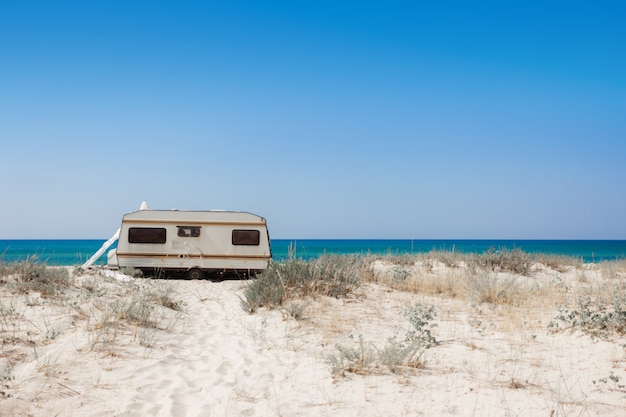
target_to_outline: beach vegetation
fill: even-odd
[[[175,311],[181,311],[186,304],[185,301],[177,298],[175,289],[171,284],[167,283],[156,282],[152,285],[146,287],[145,291],[147,300],[165,308]]]
[[[24,261],[7,263],[0,261],[0,283],[5,283],[11,291],[15,293],[26,294],[37,292],[44,298],[51,298],[61,295],[66,289],[74,284],[73,277],[65,267],[49,267],[35,257],[30,257]]]
[[[142,281],[123,283],[110,287],[106,297],[96,300],[91,310],[90,321],[93,332],[92,349],[100,351],[112,351],[120,335],[127,334],[130,329],[134,336],[138,336],[140,345],[147,347],[153,347],[156,330],[167,330],[177,319],[185,304],[182,300],[177,300],[173,286],[156,281]]]
[[[452,251],[434,250],[423,255],[422,258],[431,261],[436,261],[440,262],[447,267],[454,268],[458,267],[462,265],[466,262],[467,255],[458,252]]]
[[[583,266],[583,259],[579,257],[563,255],[549,254],[534,254],[534,262],[539,263],[552,270],[562,273],[566,272],[573,269],[581,269]]]
[[[626,277],[626,261],[622,259],[623,260],[605,261],[599,263],[599,268],[603,277],[610,280],[614,280],[624,278]]]
[[[283,263],[274,263],[255,279],[239,282],[188,281],[110,278],[90,270],[73,277],[71,268],[45,267],[4,263],[0,265],[0,401],[9,415],[36,415],[67,389],[87,391],[89,386],[63,380],[75,373],[87,381],[76,367],[85,356],[100,358],[93,363],[117,371],[142,352],[162,358],[168,355],[168,346],[176,346],[176,354],[198,357],[198,340],[209,340],[208,348],[221,358],[232,359],[227,353],[232,340],[238,358],[253,361],[260,351],[268,353],[261,365],[272,369],[253,371],[251,379],[261,384],[250,388],[250,398],[261,399],[276,372],[294,372],[289,364],[280,362],[284,348],[303,365],[326,366],[326,374],[315,371],[325,385],[331,376],[344,393],[349,388],[346,376],[359,384],[406,384],[436,383],[440,375],[442,384],[432,387],[450,392],[448,380],[461,380],[469,394],[476,385],[486,390],[479,395],[525,395],[522,390],[534,395],[523,406],[532,403],[535,394],[555,401],[546,405],[545,415],[585,414],[588,409],[604,415],[620,415],[626,382],[622,370],[626,351],[626,269],[623,261],[584,265],[558,265],[534,255],[527,255],[534,264],[527,275],[511,272],[505,261],[474,262],[476,257],[493,255],[446,254],[438,252],[415,256],[329,256],[305,261],[293,258]],[[609,347],[606,355],[587,355],[564,374],[559,365],[574,347],[585,346],[584,352],[597,352],[596,336]],[[70,279],[62,282],[46,296],[37,289],[44,274],[68,271]],[[26,393],[41,382],[50,395],[26,397]],[[218,324],[241,322],[243,330],[224,331]],[[203,333],[176,341],[179,335],[189,335],[190,330],[211,332],[211,338]],[[71,388],[43,384],[42,375]],[[169,333],[180,319],[185,326],[180,333]],[[8,407],[18,403],[32,410],[16,412]],[[398,396],[409,406],[415,405],[414,397]],[[186,327],[192,319],[209,325]],[[317,401],[335,402],[335,393]],[[592,338],[563,333],[568,331],[589,334]],[[502,408],[509,415],[524,409]],[[599,402],[587,401],[589,391]],[[237,337],[252,338],[252,344]],[[243,311],[237,307],[237,293]],[[215,334],[228,339],[223,343]],[[563,332],[557,337],[549,332]]]
[[[11,388],[12,390],[15,378],[13,374],[13,370],[12,366],[8,365],[4,367],[1,377],[0,375],[0,399],[6,399],[12,397]]]
[[[291,317],[298,321],[304,320],[305,318],[304,312],[309,303],[291,301],[284,310],[287,316]]]
[[[143,271],[140,269],[129,266],[125,266],[120,269],[120,272],[126,275],[134,278],[138,278],[143,276]]]
[[[618,376],[612,370],[607,377],[601,378],[597,380],[593,380],[592,382],[595,386],[596,383],[600,384],[604,384],[608,386],[612,389],[616,391],[626,392],[626,384],[622,383],[622,377]]]
[[[472,297],[474,301],[479,303],[502,304],[518,304],[522,299],[522,291],[516,276],[500,276],[492,272],[484,271],[478,271],[480,272],[468,275],[468,281]]]
[[[522,250],[517,248],[513,249],[509,249],[505,248],[498,250],[492,247],[483,254],[473,254],[467,255],[469,268],[474,270],[479,269],[495,272],[508,272],[528,276],[530,272],[533,261],[532,256]]]
[[[425,367],[424,357],[425,347],[417,342],[412,342],[392,337],[388,339],[383,348],[379,349],[373,343],[365,341],[363,337],[359,336],[358,341],[351,345],[337,344],[334,352],[328,355],[326,359],[331,372],[334,377],[344,377],[348,374],[365,375],[389,372],[399,374],[408,369],[420,369]]]
[[[377,351],[379,360],[382,365],[391,372],[395,374],[402,373],[402,370],[407,368],[420,369],[425,367],[424,354],[426,350],[424,346],[417,342],[413,341],[401,340],[394,336],[388,339],[385,345],[382,349]]]
[[[402,283],[406,282],[411,275],[411,270],[405,266],[399,265],[395,265],[390,269],[391,278],[397,285],[401,285]]]
[[[368,258],[372,260],[379,259],[383,259],[387,262],[401,267],[405,266],[409,267],[415,265],[419,259],[418,255],[414,254],[404,253],[406,254],[398,254],[376,255],[369,255]]]
[[[337,344],[334,352],[327,356],[327,362],[334,377],[344,376],[348,373],[360,375],[378,373],[382,373],[388,371],[395,374],[402,373],[402,369],[411,369],[423,368],[425,364],[424,355],[426,350],[436,344],[436,340],[432,330],[437,326],[433,321],[436,316],[435,306],[417,303],[403,310],[404,316],[408,323],[408,328],[404,338],[393,336],[387,339],[385,345],[381,348],[376,347],[372,342],[366,342],[361,334],[356,342],[351,345]]]
[[[120,336],[139,340],[140,346],[151,347],[155,345],[159,332],[167,331],[175,324],[185,306],[185,301],[178,298],[174,287],[169,283],[147,280],[137,280],[123,282],[86,272],[74,270],[82,276],[76,277],[69,267],[51,267],[35,258],[17,262],[0,262],[0,341],[3,352],[16,352],[7,357],[7,363],[12,364],[26,357],[21,350],[32,350],[37,356],[37,347],[55,343],[70,326],[78,326],[84,322],[93,350],[113,353]],[[33,306],[42,311],[41,317],[34,315]]]
[[[377,350],[373,344],[365,341],[362,335],[359,335],[358,342],[351,346],[347,346],[340,344],[336,344],[336,353],[328,355],[327,360],[331,371],[334,376],[345,376],[346,373],[351,373],[361,375],[372,373],[377,366]]]
[[[348,296],[360,285],[361,277],[367,266],[363,257],[353,256],[326,255],[312,260],[293,259],[283,263],[273,263],[246,286],[240,304],[243,309],[251,313],[262,307],[273,309],[283,305],[286,301],[308,297],[327,296],[337,298],[342,298]]]
[[[428,347],[435,344],[436,340],[433,334],[433,330],[437,325],[431,322],[436,318],[436,311],[434,306],[416,303],[415,304],[407,308],[403,311],[403,315],[408,322],[410,326],[405,335],[405,340],[412,343],[416,343],[420,346]]]
[[[626,295],[614,295],[612,303],[607,304],[587,296],[577,296],[575,308],[569,309],[562,307],[558,309],[558,313],[548,325],[548,327],[554,330],[568,329],[579,330],[600,337],[606,337],[616,333],[622,335],[626,334]]]

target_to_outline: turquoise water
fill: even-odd
[[[284,239],[271,241],[273,259],[278,260],[288,257],[290,244],[294,249],[297,257],[308,259],[324,254],[389,254],[424,253],[433,250],[454,251],[464,253],[483,253],[491,248],[500,249],[511,249],[518,248],[530,253],[538,253],[573,256],[580,258],[585,262],[598,262],[606,260],[626,259],[626,240],[339,240]],[[0,258],[6,262],[17,261],[33,257],[52,265],[78,265],[83,263],[99,249],[105,240],[0,240]],[[106,264],[106,254],[99,259],[98,264]]]
[[[274,258],[285,258],[288,254],[289,244],[295,245],[297,257],[310,258],[326,253],[343,254],[390,254],[425,253],[433,250],[454,251],[462,253],[473,253],[480,254],[486,252],[491,248],[498,250],[519,248],[528,253],[535,253],[574,256],[581,259],[585,262],[596,262],[607,260],[626,259],[626,240],[616,240],[291,240],[272,241],[272,249]]]

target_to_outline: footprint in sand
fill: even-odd
[[[220,365],[216,370],[215,372],[220,375],[223,376],[227,375],[230,370],[233,367],[227,362],[225,361],[220,364]]]

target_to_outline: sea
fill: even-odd
[[[587,263],[626,259],[626,240],[418,240],[395,240],[361,239],[356,240],[342,239],[272,239],[271,243],[272,259],[279,261],[292,257],[310,259],[326,254],[344,254],[365,255],[369,254],[396,255],[426,253],[432,251],[445,251],[480,254],[492,250],[507,250],[520,249],[527,253],[570,256],[578,258]],[[0,261],[7,262],[34,260],[53,266],[68,266],[81,265],[102,247],[105,240],[0,240]],[[96,265],[106,265],[106,253],[97,260]]]

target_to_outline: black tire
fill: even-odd
[[[197,268],[191,268],[187,273],[187,275],[188,279],[193,280],[198,280],[203,279],[204,275],[203,271]]]

